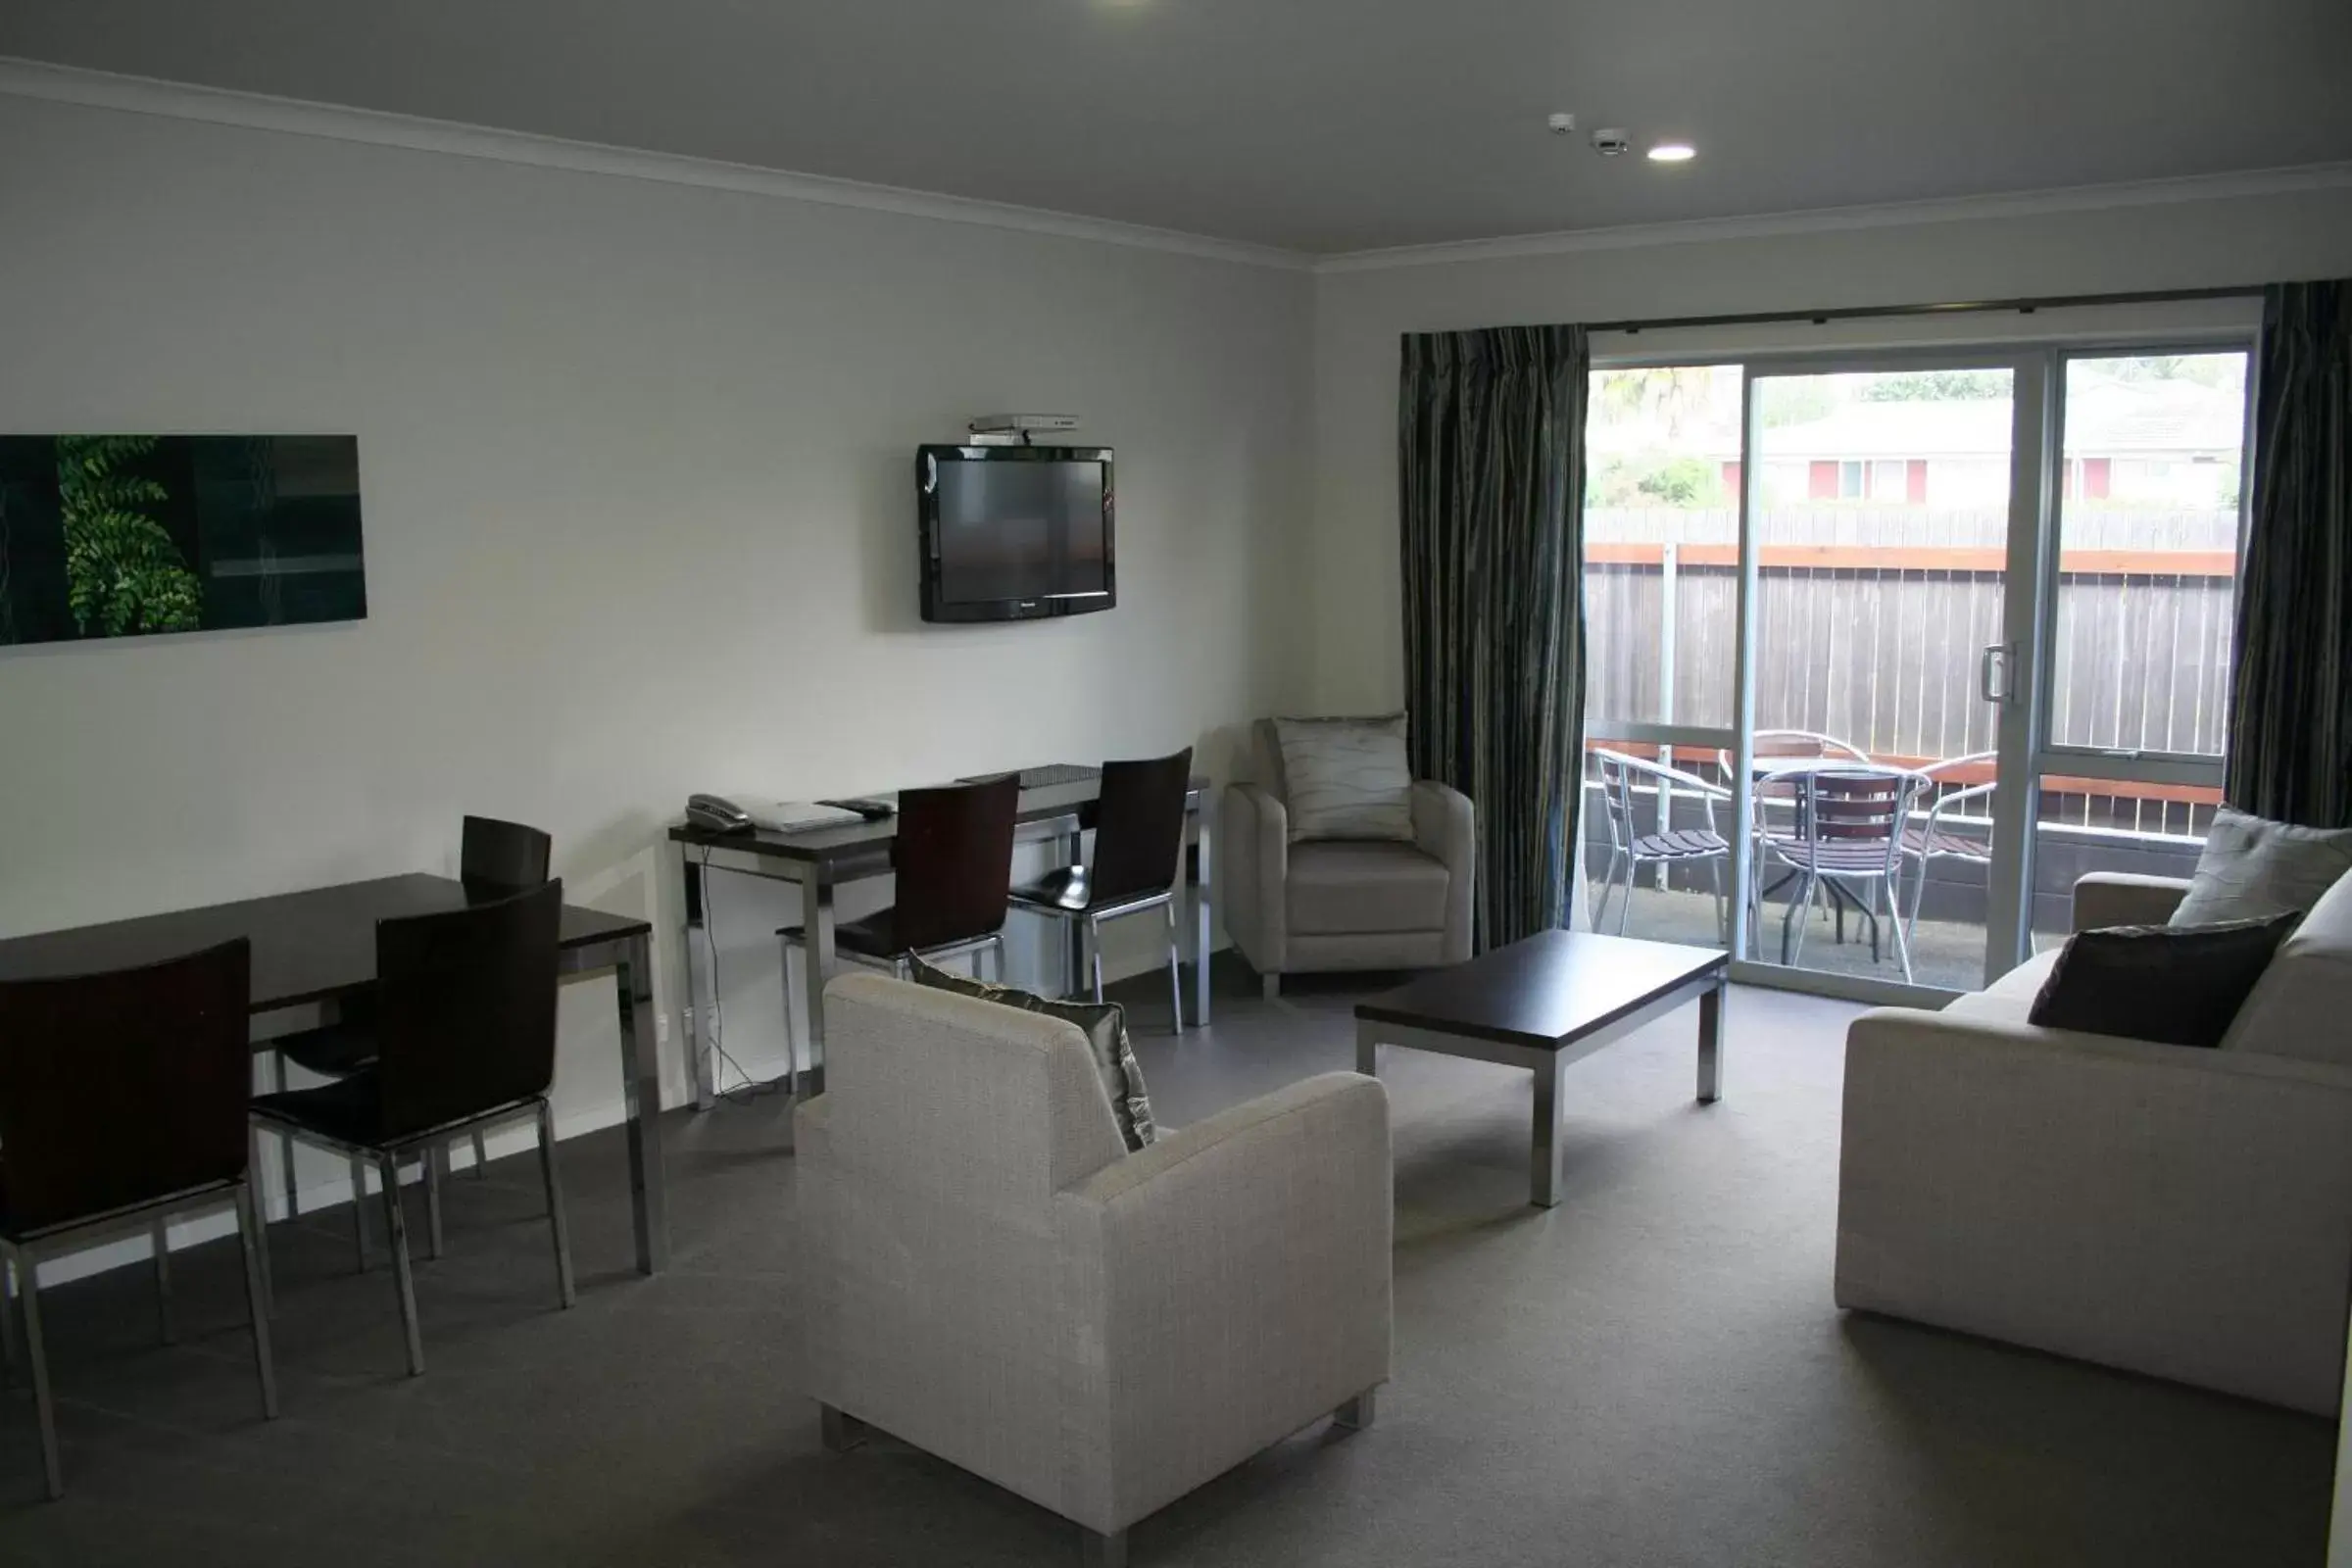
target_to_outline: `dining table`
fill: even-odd
[[[376,925],[383,920],[454,910],[512,891],[474,886],[451,877],[412,872],[0,939],[0,982],[80,975],[142,966],[245,937],[251,945],[250,1036],[257,1054],[269,1052],[272,1039],[336,1018],[342,1005],[371,993],[375,982]],[[639,1271],[653,1275],[668,1265],[669,1244],[662,1139],[659,1058],[653,1030],[651,926],[646,920],[566,904],[561,913],[559,972],[572,977],[611,969],[614,976],[636,1259]]]

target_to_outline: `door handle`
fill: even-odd
[[[2004,705],[2009,699],[2008,681],[2009,665],[2014,650],[2014,644],[1987,645],[1981,654],[1979,674],[1980,696],[1987,704]]]

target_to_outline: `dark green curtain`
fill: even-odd
[[[1583,436],[1589,367],[1587,333],[1573,326],[1501,328],[1404,337],[1399,417],[1399,466],[1406,691],[1415,775],[1447,783],[1469,795],[1478,811],[1477,937],[1483,950],[1568,923],[1571,851],[1578,828],[1585,657],[1581,596]]]
[[[2240,592],[2226,796],[2232,806],[2266,817],[2319,827],[2352,827],[2352,280],[2274,285],[2268,292],[2259,367],[2251,523]]]

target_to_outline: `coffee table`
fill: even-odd
[[[1711,1103],[1720,1097],[1722,1010],[1730,958],[1726,952],[1582,932],[1546,931],[1422,978],[1357,1006],[1357,1070],[1377,1076],[1381,1046],[1397,1046],[1531,1069],[1536,1081],[1531,1202],[1542,1207],[1556,1206],[1561,1184],[1561,1075],[1565,1067],[1693,1000],[1699,1004],[1697,1100]]]

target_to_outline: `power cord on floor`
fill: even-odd
[[[711,901],[705,859],[706,875],[699,881],[702,898],[702,924],[709,953],[711,986],[709,1039],[715,1065],[713,1095],[732,1103],[747,1104],[758,1098],[783,1091],[792,1073],[770,1080],[758,1080],[728,1054],[723,1047],[723,1012],[720,999],[722,988],[714,907]],[[730,1089],[724,1084],[723,1073],[731,1067],[741,1082]]]

